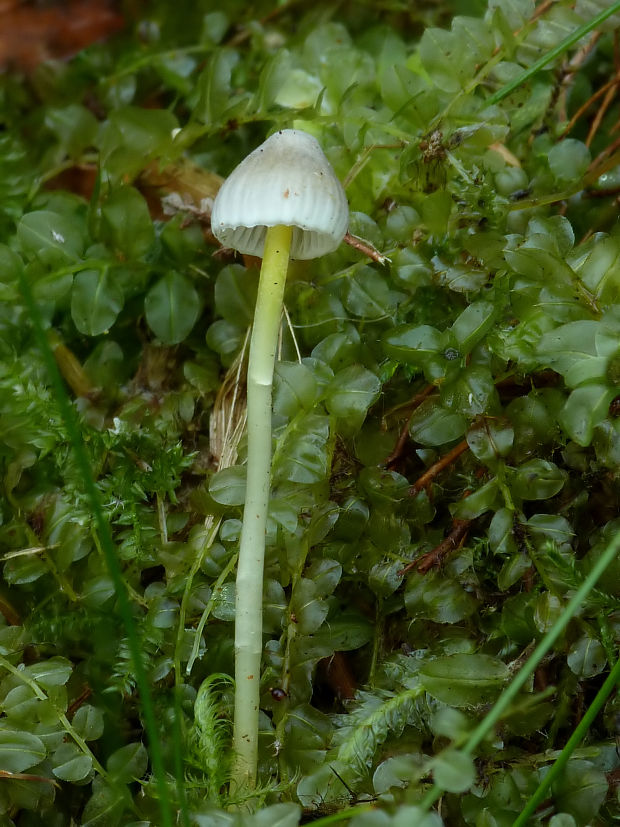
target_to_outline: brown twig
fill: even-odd
[[[596,113],[589,130],[585,142],[586,146],[590,147],[592,142],[605,115],[617,91],[617,80],[616,83],[608,89],[599,108]]]
[[[435,389],[435,385],[428,385],[425,388],[406,403],[406,407],[410,407],[411,410],[406,422],[402,429],[393,451],[390,454],[384,462],[387,467],[393,466],[401,457],[409,435],[409,427],[414,413],[417,408]]]
[[[55,780],[45,776],[39,775],[22,773],[18,772],[13,772],[5,770],[0,770],[0,778],[24,781],[41,782],[47,783],[52,785],[55,787],[60,788],[60,784]]]
[[[544,14],[552,7],[556,0],[543,0],[535,9],[533,13],[528,22],[531,23],[535,21]]]
[[[2,614],[8,625],[18,626],[21,625],[21,620],[18,613],[6,598],[0,596],[0,614]]]
[[[585,101],[573,115],[562,133],[561,138],[564,138],[572,129],[580,118],[592,104],[596,102],[599,98],[615,88],[620,81],[620,74],[617,73],[606,83],[602,86],[586,101]]]
[[[568,88],[574,76],[580,68],[585,62],[588,56],[592,51],[601,35],[601,31],[594,31],[583,46],[572,56],[567,66],[563,71],[558,90],[557,98],[559,119],[562,121],[567,119],[566,111],[567,107],[567,94]]]
[[[90,698],[92,694],[92,690],[90,687],[86,686],[79,696],[72,702],[68,708],[67,714],[70,719],[75,713],[84,703],[84,702]]]
[[[409,495],[414,496],[422,490],[428,487],[435,477],[443,470],[451,464],[463,453],[469,449],[467,441],[463,440],[446,454],[428,468],[409,489]]]
[[[390,259],[379,252],[368,242],[347,232],[344,237],[343,241],[353,248],[361,252],[374,261],[382,265],[391,261]]]
[[[420,574],[425,574],[432,568],[440,566],[446,556],[461,546],[465,539],[472,520],[453,519],[452,529],[446,538],[432,550],[422,555],[408,564],[403,569],[398,572],[398,576],[403,576],[413,569],[417,569]]]

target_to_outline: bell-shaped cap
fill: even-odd
[[[339,246],[348,228],[349,214],[345,193],[332,168],[315,138],[303,131],[288,129],[275,133],[243,160],[224,182],[215,199],[211,219],[213,233],[223,245],[251,255],[262,256],[267,227],[282,225],[293,227],[290,257],[296,259],[311,259],[331,252]]]

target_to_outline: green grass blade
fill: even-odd
[[[488,100],[488,104],[496,104],[512,93],[516,89],[529,80],[550,63],[573,46],[584,36],[595,29],[608,18],[620,10],[620,0],[618,0],[608,8],[602,11],[588,22],[577,29],[517,77],[497,92],[490,96]]]
[[[620,549],[620,532],[609,544],[579,588],[568,603],[555,624],[545,635],[523,666],[500,697],[489,713],[474,730],[461,750],[465,754],[471,754],[501,718],[543,658],[551,649],[606,569],[614,559]],[[435,784],[426,795],[421,805],[427,811],[444,791],[439,785]]]
[[[169,797],[153,705],[141,653],[140,644],[120,566],[117,558],[109,525],[106,520],[86,450],[83,443],[76,414],[69,399],[45,332],[40,313],[26,278],[22,273],[20,277],[20,287],[32,324],[36,339],[43,357],[58,406],[92,511],[94,522],[118,600],[119,610],[126,632],[133,662],[141,701],[145,727],[148,736],[151,764],[159,792],[162,827],[172,827],[173,823]]]
[[[534,813],[536,809],[544,799],[548,790],[559,775],[574,751],[584,736],[608,697],[617,686],[620,679],[620,659],[615,664],[597,695],[562,750],[560,754],[545,776],[519,816],[514,822],[513,827],[523,827]]]

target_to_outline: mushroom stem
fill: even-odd
[[[258,756],[258,733],[259,699],[262,644],[262,604],[266,525],[269,496],[272,444],[271,414],[273,373],[293,228],[281,225],[267,228],[250,348],[247,381],[247,428],[248,440],[246,493],[236,585],[235,666],[235,694],[233,744],[235,755],[232,782],[232,789],[238,793],[251,790],[255,787]]]

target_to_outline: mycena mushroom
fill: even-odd
[[[247,421],[248,441],[246,494],[236,586],[235,659],[235,713],[233,743],[235,754],[233,785],[239,791],[252,789],[256,778],[260,671],[262,648],[262,597],[266,524],[269,496],[271,461],[271,417],[273,372],[289,258],[311,259],[336,250],[347,231],[349,218],[347,201],[342,187],[317,141],[306,132],[290,129],[276,132],[241,162],[223,184],[215,200],[212,213],[212,231],[222,244],[244,253],[263,257],[250,347],[247,380]]]

